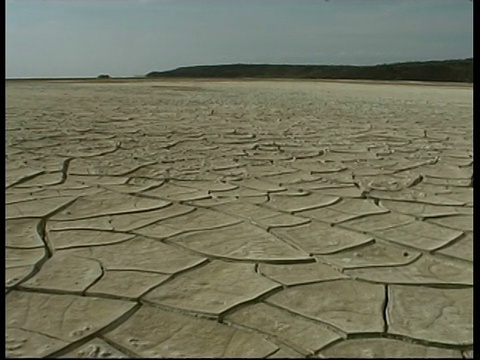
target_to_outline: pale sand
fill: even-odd
[[[459,84],[270,80],[208,80],[8,81],[6,117],[6,355],[12,357],[304,357],[473,357],[473,102],[471,86]]]

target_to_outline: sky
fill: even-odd
[[[133,76],[185,66],[236,63],[369,65],[394,62],[450,59],[473,57],[473,6],[470,0],[143,0],[6,0],[6,78],[29,77],[85,77],[106,74],[113,76]]]

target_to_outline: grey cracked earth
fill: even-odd
[[[455,85],[277,81],[111,81],[45,81],[7,82],[6,133],[6,356],[11,357],[306,357],[473,357],[473,152],[472,87]]]

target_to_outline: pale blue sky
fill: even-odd
[[[143,75],[154,70],[166,70],[188,65],[236,63],[343,64],[358,65],[420,60],[463,58],[473,56],[473,15],[472,2],[464,0],[196,0],[6,0],[6,77],[56,77],[95,76],[101,73],[108,73],[113,76]]]

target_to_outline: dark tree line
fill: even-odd
[[[432,61],[420,62],[412,62],[366,66],[304,65],[257,65],[241,64],[183,67],[174,70],[161,72],[151,72],[145,76],[149,77],[180,77],[203,78],[288,78],[311,79],[339,79],[372,80],[400,80],[423,81],[466,82],[473,82],[473,58],[459,60]]]

